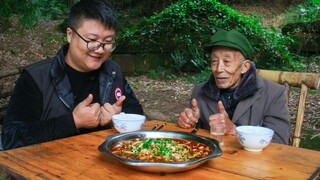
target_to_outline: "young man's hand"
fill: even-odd
[[[119,114],[121,112],[122,108],[123,101],[124,101],[126,97],[124,96],[122,96],[112,105],[108,103],[106,103],[102,106],[101,107],[101,113],[100,124],[101,126],[105,126],[107,124],[112,121],[112,115],[117,114]]]
[[[100,121],[100,104],[98,103],[93,103],[92,105],[93,96],[92,94],[88,94],[90,95],[84,100],[77,105],[72,113],[73,115],[74,120],[76,128],[78,129],[83,128],[93,128],[98,126]]]

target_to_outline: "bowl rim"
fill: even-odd
[[[126,113],[122,112],[122,113],[112,115],[112,122],[113,120],[117,120],[122,121],[120,120],[127,121],[144,121],[146,120],[146,116],[144,115],[132,113]],[[121,115],[128,115],[137,117],[140,119],[121,119],[116,116],[120,116]]]
[[[274,134],[274,130],[270,128],[261,126],[245,125],[241,126],[237,126],[236,129],[237,134],[240,133],[244,134],[253,135],[252,133],[247,132],[242,129],[245,128],[255,128],[267,130],[262,133],[257,134],[255,132],[254,135],[272,135]]]

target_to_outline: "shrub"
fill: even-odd
[[[320,51],[320,0],[308,0],[308,1],[293,7],[289,9],[285,12],[285,18],[282,22],[282,34],[289,34],[296,39],[295,44],[291,47],[289,47],[291,51],[301,55],[309,57],[309,56],[318,55],[319,57]]]
[[[9,26],[8,18],[13,16],[17,16],[21,25],[27,28],[32,29],[36,23],[40,20],[47,20],[62,19],[67,14],[68,10],[66,2],[63,0],[0,0],[0,17],[2,17],[4,22]]]
[[[202,46],[206,39],[215,32],[217,28],[223,28],[228,30],[235,29],[245,34],[251,41],[256,52],[255,61],[258,68],[290,70],[302,68],[299,63],[301,57],[290,53],[286,47],[295,41],[293,39],[278,32],[275,28],[271,29],[264,29],[260,23],[260,19],[253,16],[248,17],[227,6],[220,3],[215,0],[180,0],[166,8],[161,12],[157,13],[149,18],[145,18],[135,26],[124,30],[119,39],[120,44],[132,46],[143,46],[145,51],[152,49],[156,49],[160,52],[183,55],[185,63],[194,66],[200,69],[207,65],[208,58],[203,51]]]
[[[292,8],[291,8],[285,12],[285,18],[282,23],[284,24],[300,22],[310,22],[320,18],[320,0],[307,0],[307,1]]]

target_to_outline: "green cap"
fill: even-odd
[[[246,37],[242,34],[235,30],[225,31],[227,30],[219,29],[215,34],[211,36],[208,42],[204,46],[205,51],[210,52],[211,52],[213,46],[222,46],[234,48],[238,50],[243,54],[246,59],[252,60],[254,54],[254,50],[251,44]]]

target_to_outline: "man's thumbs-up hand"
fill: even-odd
[[[230,119],[226,111],[225,110],[224,106],[222,102],[223,101],[218,101],[217,107],[219,112],[219,113],[209,116],[209,125],[211,126],[220,125],[224,125],[226,128],[226,133],[229,134],[236,134],[235,127],[236,127],[232,121]]]
[[[72,112],[75,124],[77,129],[82,128],[92,128],[97,127],[99,123],[100,113],[100,105],[97,103],[93,103],[92,105],[93,98],[92,94],[89,94],[88,97],[78,104]]]
[[[122,107],[123,101],[124,101],[126,97],[122,95],[112,106],[110,103],[105,103],[101,108],[101,114],[100,125],[103,126],[109,123],[112,119],[112,115],[117,114],[118,114],[122,111]]]
[[[189,128],[194,127],[197,122],[198,124],[198,121],[200,117],[200,112],[197,104],[197,100],[196,99],[192,99],[191,104],[191,108],[185,108],[183,112],[180,113],[178,120],[178,125],[183,128]]]

